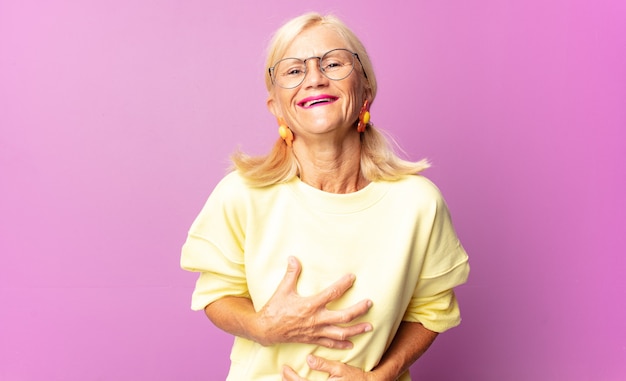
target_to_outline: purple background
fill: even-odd
[[[0,1],[0,380],[221,380],[226,373],[231,339],[188,307],[196,275],[179,270],[179,252],[190,224],[228,164],[227,157],[238,146],[252,153],[266,152],[277,136],[275,122],[265,108],[263,53],[270,34],[286,19],[309,10],[338,13],[369,47],[381,89],[372,110],[372,122],[392,133],[413,160],[428,156],[435,165],[425,173],[442,188],[473,266],[469,283],[458,289],[464,320],[461,326],[443,335],[412,369],[423,380],[590,380],[626,380],[626,238],[626,168],[626,1],[384,1],[368,4],[364,0],[307,4],[291,1],[253,2],[161,1]]]

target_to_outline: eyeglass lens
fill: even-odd
[[[317,57],[311,57],[304,60],[293,58],[286,58],[276,63],[271,71],[273,75],[274,82],[279,86],[285,88],[292,88],[296,87],[302,83],[307,72],[307,66],[306,61],[315,58],[319,59],[319,69],[326,77],[332,80],[341,80],[347,77],[352,71],[354,67],[354,53],[345,49],[335,49],[324,54],[321,58]]]

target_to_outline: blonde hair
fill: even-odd
[[[308,13],[292,19],[277,30],[269,44],[266,63],[266,68],[271,67],[277,61],[282,58],[289,46],[300,33],[311,27],[321,25],[331,27],[342,36],[351,50],[358,54],[362,68],[361,77],[371,95],[370,105],[375,98],[377,90],[377,82],[369,56],[360,40],[343,22],[333,15],[321,15],[317,13]],[[393,141],[369,123],[365,131],[361,135],[361,156],[360,165],[361,171],[365,178],[371,181],[384,180],[396,180],[405,175],[416,174],[430,166],[425,159],[415,162],[408,161],[399,157],[392,145]],[[235,167],[251,186],[262,187],[288,181],[300,174],[300,167],[291,147],[288,147],[282,139],[278,138],[273,148],[267,155],[259,156],[250,156],[240,151],[236,151],[231,158]],[[266,70],[265,81],[268,92],[272,92],[273,84],[268,70]]]

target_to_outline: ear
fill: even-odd
[[[272,94],[271,96],[271,93],[267,100],[266,104],[269,111],[277,118],[278,118],[282,117],[282,113],[279,110],[278,104],[277,103]]]
[[[363,103],[366,99],[370,105],[371,104],[373,100],[372,93],[372,91],[367,82],[365,83],[363,83],[361,88],[362,94],[361,92],[363,99],[362,97],[362,101]]]

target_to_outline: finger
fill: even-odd
[[[328,348],[337,349],[350,349],[354,346],[352,342],[348,340],[336,340],[326,337],[321,337],[311,343]]]
[[[309,354],[307,357],[307,363],[311,369],[319,371],[328,373],[332,376],[338,373],[338,368],[339,364],[334,361],[329,360]]]
[[[350,326],[345,327],[341,326],[330,326],[325,328],[324,332],[324,336],[333,340],[341,342],[346,341],[351,338],[358,335],[368,332],[372,331],[372,328],[371,324],[367,322],[363,322]]]
[[[298,381],[302,380],[299,376],[293,369],[286,365],[283,366],[282,375],[282,380],[285,381]]]
[[[372,306],[373,304],[371,300],[363,300],[349,307],[340,310],[328,311],[327,314],[327,318],[329,322],[334,322],[334,324],[341,323],[348,323],[366,314]]]
[[[295,292],[298,279],[301,272],[301,265],[299,261],[293,256],[289,256],[288,261],[287,269],[282,281],[281,282],[278,287],[278,290],[286,290]]]
[[[354,283],[355,279],[355,274],[347,274],[319,293],[313,297],[320,305],[325,305],[335,300],[340,298],[347,290],[351,288]]]

